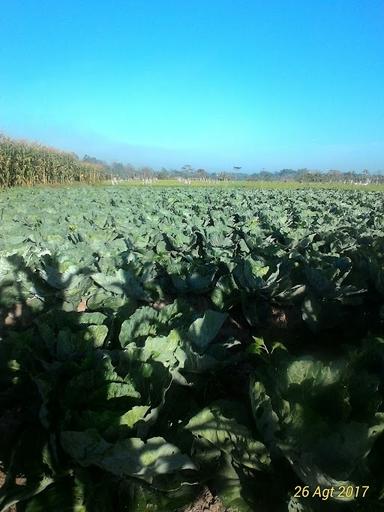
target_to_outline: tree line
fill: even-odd
[[[240,166],[234,166],[232,171],[212,172],[202,168],[196,168],[187,164],[178,169],[169,169],[162,167],[159,171],[147,166],[138,167],[128,163],[115,162],[109,163],[89,155],[85,155],[81,159],[77,154],[66,152],[21,140],[15,140],[0,134],[0,187],[28,185],[78,182],[93,183],[107,179],[118,180],[168,180],[229,181],[239,181],[243,180],[258,181],[271,181],[309,183],[337,183],[360,184],[384,184],[384,173],[371,173],[366,169],[362,171],[350,171],[344,172],[337,170],[322,171],[306,169],[283,169],[277,172],[265,170],[251,173],[242,172]]]
[[[235,167],[233,171],[211,172],[202,168],[194,168],[188,164],[178,169],[169,169],[162,167],[159,171],[147,166],[141,167],[136,167],[131,164],[124,164],[120,162],[115,162],[108,164],[91,156],[85,155],[84,161],[96,164],[102,166],[107,174],[124,180],[139,179],[148,179],[152,178],[162,180],[178,179],[208,181],[240,181],[244,180],[255,181],[269,181],[311,183],[337,183],[360,184],[384,184],[384,174],[380,173],[372,173],[366,169],[359,171],[351,171],[329,170],[325,171],[313,170],[305,168],[299,169],[283,169],[276,172],[268,171],[264,169],[258,172],[249,173],[241,172],[239,167]]]

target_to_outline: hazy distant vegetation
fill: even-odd
[[[209,180],[222,181],[242,181],[246,180],[255,181],[287,182],[310,183],[331,183],[366,184],[384,184],[384,174],[378,173],[371,173],[366,169],[362,171],[352,171],[344,172],[337,170],[319,171],[305,168],[296,170],[292,169],[283,169],[277,172],[273,172],[264,170],[258,172],[250,173],[240,172],[239,168],[234,167],[234,171],[211,172],[202,168],[194,168],[190,165],[185,165],[179,169],[168,169],[163,167],[158,172],[150,167],[136,167],[131,164],[124,164],[120,162],[115,162],[109,164],[96,158],[85,155],[83,160],[90,163],[100,165],[110,177],[117,177],[123,179],[149,179],[153,178],[161,180],[180,179],[207,181]]]
[[[305,183],[336,183],[359,184],[384,184],[384,174],[380,173],[373,174],[367,170],[342,172],[338,170],[321,171],[306,169],[283,169],[277,172],[272,172],[264,169],[259,172],[249,173],[241,172],[241,167],[234,167],[233,171],[211,172],[202,168],[194,168],[190,165],[185,165],[179,169],[168,169],[163,167],[159,171],[147,166],[136,167],[131,164],[118,162],[108,163],[92,156],[86,155],[81,159],[78,155],[33,143],[16,140],[0,135],[0,187],[78,182],[93,183],[107,179],[140,180],[168,180],[173,179],[207,181],[255,181]]]

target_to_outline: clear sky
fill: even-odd
[[[40,0],[0,0],[0,131],[17,136],[103,158],[147,165],[173,167],[189,164],[214,170],[231,170],[234,164],[248,170],[292,168],[384,169],[384,1],[380,0]]]

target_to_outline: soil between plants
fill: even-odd
[[[215,497],[208,488],[205,488],[198,498],[190,505],[183,509],[182,512],[227,512],[227,509],[223,506],[218,497]]]

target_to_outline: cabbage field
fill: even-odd
[[[5,481],[0,490],[0,512],[16,505],[19,512],[167,512],[205,510],[244,512],[384,511],[384,193],[371,191],[238,189],[234,188],[130,187],[120,186],[13,189],[0,192],[0,467]],[[216,508],[197,508],[198,497],[209,491]]]

